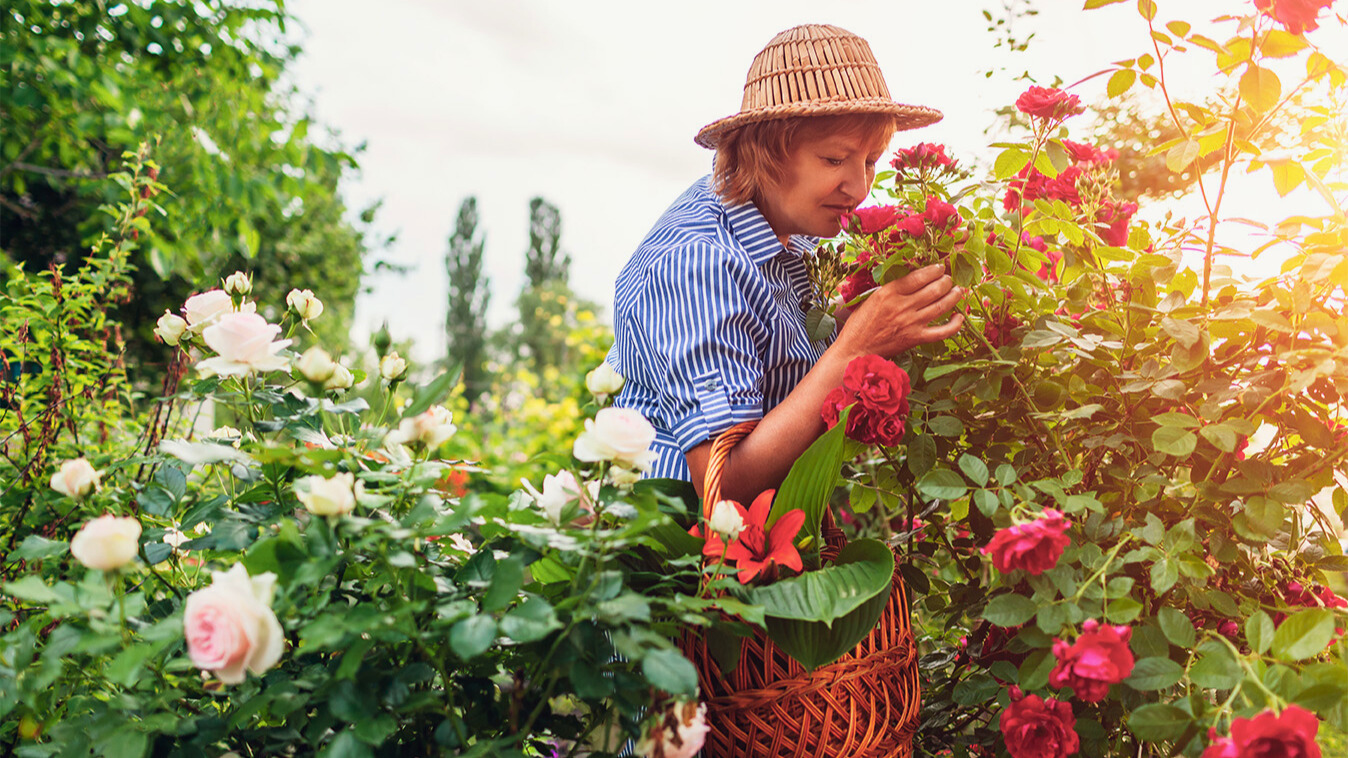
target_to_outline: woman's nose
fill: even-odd
[[[849,166],[838,189],[854,203],[860,203],[869,193],[869,185],[868,172],[864,164],[855,166]]]

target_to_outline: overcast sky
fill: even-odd
[[[674,3],[519,0],[291,0],[288,6],[302,22],[305,52],[294,71],[320,122],[336,129],[346,144],[366,143],[361,174],[344,187],[351,208],[383,200],[376,228],[399,237],[381,256],[414,269],[410,276],[375,275],[357,307],[357,338],[387,319],[395,338],[416,338],[422,359],[442,354],[446,280],[442,261],[459,204],[466,196],[477,195],[493,292],[491,319],[497,326],[513,317],[527,243],[528,200],[539,194],[561,208],[563,248],[573,256],[571,283],[580,295],[610,307],[615,275],[635,246],[673,198],[710,169],[711,154],[691,141],[700,126],[738,110],[744,77],[753,56],[776,32],[801,23],[834,23],[868,39],[896,100],[939,108],[947,118],[935,126],[897,136],[894,148],[923,141],[943,142],[959,157],[987,156],[985,132],[996,109],[1013,101],[1026,84],[1011,79],[1024,70],[1044,84],[1059,76],[1070,83],[1148,48],[1147,29],[1131,2],[1083,14],[1080,0],[1040,0],[1040,16],[1026,21],[1018,36],[1037,33],[1027,54],[998,51],[981,12],[1001,0],[803,2],[796,0],[684,0]],[[1187,0],[1161,7],[1180,6],[1189,21],[1206,19],[1231,2]],[[1201,73],[1176,72],[1179,88],[1210,88],[1210,57]],[[1105,76],[1075,88],[1087,103],[1102,97]],[[1012,69],[988,80],[988,68]]]

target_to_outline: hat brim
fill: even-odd
[[[738,113],[718,120],[702,128],[695,137],[695,142],[704,148],[715,149],[721,140],[728,132],[751,123],[796,117],[828,116],[877,113],[894,115],[898,132],[930,125],[941,120],[944,115],[938,110],[923,106],[906,105],[886,99],[870,99],[849,99],[831,103],[827,102],[804,104],[796,103],[766,107]]]

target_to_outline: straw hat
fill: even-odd
[[[712,122],[701,129],[695,138],[697,144],[713,150],[727,132],[750,123],[780,118],[858,113],[885,113],[895,115],[899,131],[933,124],[942,118],[941,112],[932,108],[897,103],[893,100],[868,44],[864,39],[838,27],[829,25],[801,25],[776,35],[755,58],[747,74],[740,113]]]

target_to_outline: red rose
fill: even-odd
[[[887,415],[901,414],[906,416],[908,409],[907,396],[911,387],[910,378],[906,372],[891,362],[874,354],[857,357],[846,366],[842,386],[855,395],[869,409],[875,410]]]
[[[1060,120],[1083,112],[1084,108],[1078,97],[1056,88],[1045,88],[1032,86],[1016,100],[1016,107],[1022,112],[1032,117],[1050,120]]]
[[[1061,142],[1067,150],[1074,163],[1092,165],[1104,165],[1112,162],[1120,155],[1115,148],[1101,148],[1065,139]]]
[[[916,214],[912,214],[898,221],[895,225],[895,230],[903,233],[911,237],[919,237],[926,233],[926,222],[922,215]]]
[[[1051,698],[1045,700],[1036,695],[1022,696],[1018,687],[1011,687],[1012,703],[1000,714],[999,725],[1008,751],[1013,758],[1063,758],[1079,751],[1079,738],[1074,729],[1075,720],[1070,703],[1056,701]]]
[[[839,293],[844,303],[849,303],[862,294],[876,288],[878,284],[874,280],[871,269],[865,268],[841,282],[839,286]]]
[[[1054,567],[1071,541],[1066,532],[1070,525],[1059,511],[1045,508],[1041,517],[1028,523],[1015,525],[999,531],[981,552],[992,555],[994,566],[1004,574],[1022,568],[1032,575],[1038,575]]]
[[[1102,626],[1094,619],[1087,619],[1082,626],[1082,632],[1071,646],[1059,639],[1054,641],[1053,652],[1057,662],[1049,677],[1050,685],[1057,688],[1071,687],[1078,698],[1085,702],[1099,702],[1107,696],[1110,686],[1121,681],[1130,675],[1134,665],[1134,657],[1128,645],[1132,630],[1126,626]]]
[[[926,169],[934,169],[934,173],[954,173],[958,170],[957,163],[945,153],[945,146],[926,143],[921,143],[910,148],[900,149],[891,163],[892,167],[900,172],[911,171],[921,172]]]
[[[960,217],[956,207],[933,196],[928,197],[926,207],[922,217],[931,226],[941,231],[948,229],[953,222],[957,223]]]
[[[843,410],[849,406],[856,404],[849,415],[845,435],[854,440],[865,442],[870,441],[862,438],[867,436],[866,426],[868,422],[867,414],[855,395],[840,385],[834,388],[826,397],[821,408],[821,416],[830,430],[836,426]]]
[[[874,234],[888,228],[894,224],[903,212],[900,207],[892,206],[872,206],[857,208],[850,214],[846,214],[844,227],[864,234]]]
[[[984,335],[988,342],[995,348],[999,348],[1011,343],[1011,333],[1024,324],[1021,320],[1008,313],[1002,317],[1001,322],[989,321],[984,326]]]
[[[1127,246],[1129,225],[1138,208],[1137,203],[1106,201],[1096,214],[1096,221],[1100,236],[1105,243],[1115,247]]]
[[[901,443],[905,432],[905,420],[903,416],[897,415],[887,415],[873,412],[866,414],[866,438],[858,441],[889,447],[893,447]]]
[[[1063,259],[1063,253],[1059,250],[1044,251],[1049,261],[1041,266],[1040,270],[1036,272],[1036,276],[1046,283],[1058,283],[1060,279],[1057,269],[1057,263]]]
[[[1254,0],[1255,6],[1265,14],[1284,26],[1288,32],[1299,35],[1318,28],[1317,18],[1320,11],[1332,5],[1335,0]]]
[[[1297,705],[1290,705],[1279,716],[1267,710],[1252,719],[1236,718],[1232,724],[1229,738],[1217,739],[1202,753],[1202,758],[1321,758],[1322,753],[1315,740],[1319,722],[1314,714]]]

